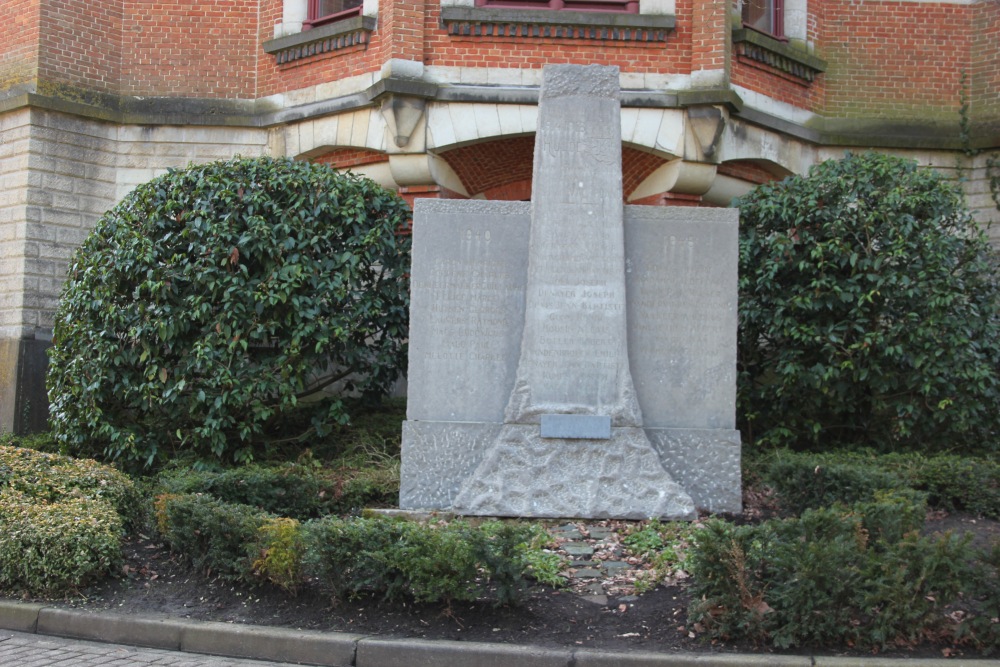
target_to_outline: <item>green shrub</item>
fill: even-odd
[[[889,501],[873,516],[871,504],[860,504],[849,510],[843,507],[808,510],[799,519],[775,520],[756,526],[737,526],[712,519],[697,534],[687,563],[692,576],[690,620],[711,637],[773,643],[776,647],[843,645],[883,648],[895,644],[909,644],[946,626],[942,610],[957,600],[970,583],[968,538],[951,537],[922,538],[914,531],[899,533],[906,521],[888,522],[887,517],[903,500]]]
[[[320,433],[348,420],[342,394],[329,397],[323,389],[341,385],[345,393],[376,394],[387,390],[405,363],[408,308],[409,239],[396,233],[410,214],[401,198],[366,179],[340,174],[325,166],[287,160],[263,158],[230,160],[173,171],[137,188],[103,217],[74,258],[56,316],[48,379],[53,430],[65,450],[149,465],[180,450],[239,461],[250,460],[255,444],[275,434],[300,438],[299,424]]]
[[[326,514],[331,498],[326,494],[315,474],[306,468],[288,467],[270,467],[253,464],[220,472],[189,470],[172,470],[158,476],[158,484],[165,492],[175,494],[205,494],[227,503],[250,505],[276,515],[303,520]]]
[[[183,555],[200,571],[250,583],[254,581],[254,562],[260,558],[261,549],[267,547],[260,531],[276,518],[251,506],[228,503],[203,495],[181,495],[165,494],[156,500],[156,521],[163,537],[173,551]]]
[[[302,578],[302,562],[304,555],[304,543],[299,522],[288,518],[274,518],[264,522],[258,530],[259,555],[252,565],[254,572],[258,575],[294,594],[297,591]]]
[[[314,579],[322,589],[335,597],[341,598],[364,592],[380,593],[387,599],[399,599],[406,591],[405,576],[387,555],[404,537],[409,529],[407,523],[374,519],[345,520],[333,518],[327,518],[303,524],[306,554],[304,565],[307,575]]]
[[[0,446],[23,448],[50,453],[59,453],[59,446],[54,436],[50,431],[17,436],[10,432],[0,433]]]
[[[990,656],[1000,652],[1000,540],[994,542],[991,548],[983,550],[974,567],[972,583],[968,590],[976,592],[973,596],[979,603],[979,610],[965,621],[961,629],[963,636],[968,638]]]
[[[10,592],[24,592],[30,595],[63,595],[77,592],[80,587],[120,570],[122,521],[110,503],[102,499],[68,495],[59,500],[46,501],[9,488],[0,489],[0,589]]]
[[[951,456],[936,456],[924,460],[917,469],[915,482],[918,487],[927,491],[932,505],[947,510],[962,510],[1000,520],[1000,463],[992,459]]]
[[[42,502],[58,502],[70,497],[80,497],[93,500],[105,500],[122,518],[128,527],[136,528],[142,519],[144,503],[134,484],[128,477],[108,466],[86,459],[75,459],[70,457],[27,449],[0,445],[0,489],[7,488]]]
[[[783,506],[791,512],[799,513],[807,508],[824,507],[836,502],[850,503],[871,500],[878,491],[894,490],[903,493],[919,493],[927,497],[927,504],[948,511],[965,511],[993,518],[1000,518],[1000,464],[992,459],[949,455],[924,456],[918,453],[898,453],[883,455],[863,451],[818,453],[801,453],[779,450],[754,457],[752,465],[756,475],[778,492]],[[919,503],[919,495],[913,498]]]
[[[498,604],[517,602],[527,586],[526,577],[531,564],[525,553],[533,536],[529,527],[494,523],[475,528],[461,521],[439,526],[380,519],[344,519],[326,518],[303,525],[306,553],[304,566],[307,574],[318,582],[322,589],[339,598],[363,593],[379,595],[385,599],[413,599],[421,602],[475,600],[487,594],[489,586],[493,586],[494,601]]]
[[[861,517],[862,525],[872,540],[892,544],[902,540],[907,534],[919,532],[925,523],[926,515],[926,494],[910,489],[876,490],[870,501],[854,503],[850,510],[857,516]],[[838,503],[837,508],[842,509],[843,505]]]
[[[164,492],[176,494],[207,494],[226,502],[255,506],[273,514],[303,521],[331,514],[345,514],[369,505],[393,502],[398,498],[398,471],[381,468],[354,469],[350,468],[326,469],[298,465],[268,466],[252,464],[224,471],[172,470],[158,476],[158,485]]]
[[[801,453],[782,451],[774,454],[764,463],[760,464],[762,479],[777,491],[783,508],[795,514],[800,514],[807,509],[826,507],[838,502],[848,504],[872,500],[878,491],[907,488],[906,480],[871,463],[854,460],[847,456]]]
[[[808,175],[759,186],[738,202],[741,215],[738,365],[738,405],[745,442],[826,448],[869,444],[884,450],[947,450],[957,447],[996,451],[1000,429],[1000,289],[997,278],[997,255],[965,209],[959,192],[933,171],[894,157],[866,153],[816,165]]]

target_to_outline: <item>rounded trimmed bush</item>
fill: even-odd
[[[102,499],[68,495],[52,502],[46,502],[12,489],[0,488],[0,589],[10,592],[25,592],[31,595],[64,595],[96,580],[118,572],[121,560],[122,519],[109,502]]]
[[[174,170],[139,187],[105,215],[73,259],[56,318],[48,381],[52,427],[64,450],[147,465],[182,448],[243,462],[252,458],[255,444],[278,432],[286,436],[292,426],[320,430],[348,420],[343,393],[379,394],[388,390],[405,363],[408,308],[409,237],[398,232],[411,216],[402,198],[366,179],[338,173],[328,167],[284,159],[237,159]],[[325,392],[331,385],[343,390],[338,395]]]
[[[945,450],[959,446],[994,451],[1000,443],[1000,290],[997,279],[997,254],[970,216],[957,189],[932,170],[918,168],[913,161],[867,153],[816,165],[807,175],[760,186],[737,202],[741,212],[738,405],[745,441],[799,447],[868,445],[881,449]]]

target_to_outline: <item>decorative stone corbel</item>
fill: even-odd
[[[717,150],[726,125],[727,112],[723,107],[714,105],[691,106],[686,109],[687,115],[685,143],[685,160],[714,163],[718,162]]]
[[[437,86],[420,81],[391,78],[379,80],[366,91],[369,99],[377,105],[389,128],[391,137],[398,148],[403,148],[408,146],[425,112],[427,100],[433,98],[437,92]]]

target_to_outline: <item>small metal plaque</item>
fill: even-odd
[[[579,439],[611,439],[611,416],[593,415],[551,414],[542,414],[541,419],[541,438]]]

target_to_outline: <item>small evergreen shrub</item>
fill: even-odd
[[[247,582],[254,582],[254,562],[259,559],[262,546],[261,530],[276,518],[250,506],[227,503],[205,495],[164,494],[156,499],[156,521],[163,537],[172,550],[187,557],[196,569],[227,578]]]
[[[305,571],[326,591],[337,598],[365,593],[395,600],[411,598],[420,602],[475,600],[487,594],[489,586],[493,586],[495,603],[502,604],[517,602],[527,587],[526,579],[531,562],[524,552],[532,539],[531,528],[489,523],[477,529],[463,522],[440,525],[425,525],[409,522],[362,518],[348,520],[327,518],[305,524],[303,528],[306,542]]]
[[[80,459],[28,449],[0,445],[0,489],[9,489],[44,503],[61,501],[69,497],[80,497],[88,499],[105,501],[122,517],[127,527],[136,528],[142,519],[144,504],[140,493],[128,477],[112,468],[89,459]]]
[[[807,175],[759,186],[738,201],[741,216],[738,357],[738,409],[745,442],[802,448],[874,446],[882,450],[941,451],[962,447],[995,452],[1000,431],[1000,289],[996,253],[965,207],[960,192],[936,173],[896,157],[864,153],[815,165]]]
[[[121,551],[122,519],[109,502],[99,498],[67,495],[58,500],[44,500],[10,488],[2,488],[0,492],[0,589],[10,592],[21,592],[37,596],[54,596],[75,593],[83,586],[121,570]]]
[[[918,488],[924,489],[929,495],[931,504],[946,510],[962,510],[994,519],[1000,519],[1000,463],[993,459],[963,457],[949,455],[926,458],[918,467],[915,481]]]
[[[269,466],[253,464],[223,471],[173,470],[161,473],[158,478],[158,485],[165,493],[184,494],[207,494],[226,502],[255,506],[270,513],[303,521],[332,514],[346,514],[366,506],[384,504],[395,501],[398,497],[398,471],[384,468],[342,468],[328,469],[298,465]]]
[[[387,391],[405,363],[408,316],[409,238],[397,233],[411,216],[404,201],[371,181],[333,171],[329,167],[284,159],[236,159],[175,170],[138,187],[103,217],[73,259],[55,320],[48,379],[53,431],[64,450],[149,466],[180,451],[244,462],[252,458],[255,446],[277,432],[285,439],[326,432],[349,419],[344,394],[376,395]],[[323,390],[336,386],[343,390],[331,396]]]
[[[192,470],[173,470],[161,474],[158,478],[158,484],[165,492],[175,494],[206,494],[224,502],[254,506],[272,514],[303,520],[326,514],[332,497],[329,489],[324,489],[314,473],[308,469],[295,467],[271,467],[252,464],[220,472]]]
[[[257,538],[259,546],[259,556],[252,564],[253,571],[258,575],[279,586],[292,594],[296,594],[302,578],[302,562],[304,554],[304,544],[299,522],[289,518],[274,518],[266,521],[258,528]]]
[[[802,453],[784,451],[773,454],[764,465],[760,466],[763,480],[777,491],[783,508],[794,514],[800,514],[807,509],[826,507],[838,502],[848,504],[872,500],[878,491],[908,488],[906,481],[900,477],[879,467],[843,456]]]
[[[983,550],[974,567],[973,580],[969,588],[970,592],[975,591],[973,596],[979,603],[979,609],[962,625],[963,636],[981,649],[988,655],[995,655],[1000,652],[1000,541],[995,541],[991,548]]]
[[[941,611],[968,589],[971,581],[969,540],[948,535],[924,539],[915,531],[901,533],[907,522],[887,520],[902,501],[896,498],[874,513],[872,504],[807,510],[800,518],[769,521],[757,526],[738,526],[712,519],[697,534],[687,563],[692,577],[690,621],[712,638],[749,640],[779,647],[845,645],[877,648],[911,644],[923,637],[953,628]]]
[[[941,455],[926,456],[918,453],[898,453],[882,455],[864,451],[815,453],[802,453],[780,450],[754,457],[751,466],[761,480],[776,490],[785,509],[793,513],[801,513],[804,509],[823,507],[838,502],[849,504],[873,499],[879,491],[915,494],[912,499],[919,504],[921,495],[926,496],[927,505],[948,511],[964,511],[992,518],[1000,518],[1000,463],[988,458]]]

